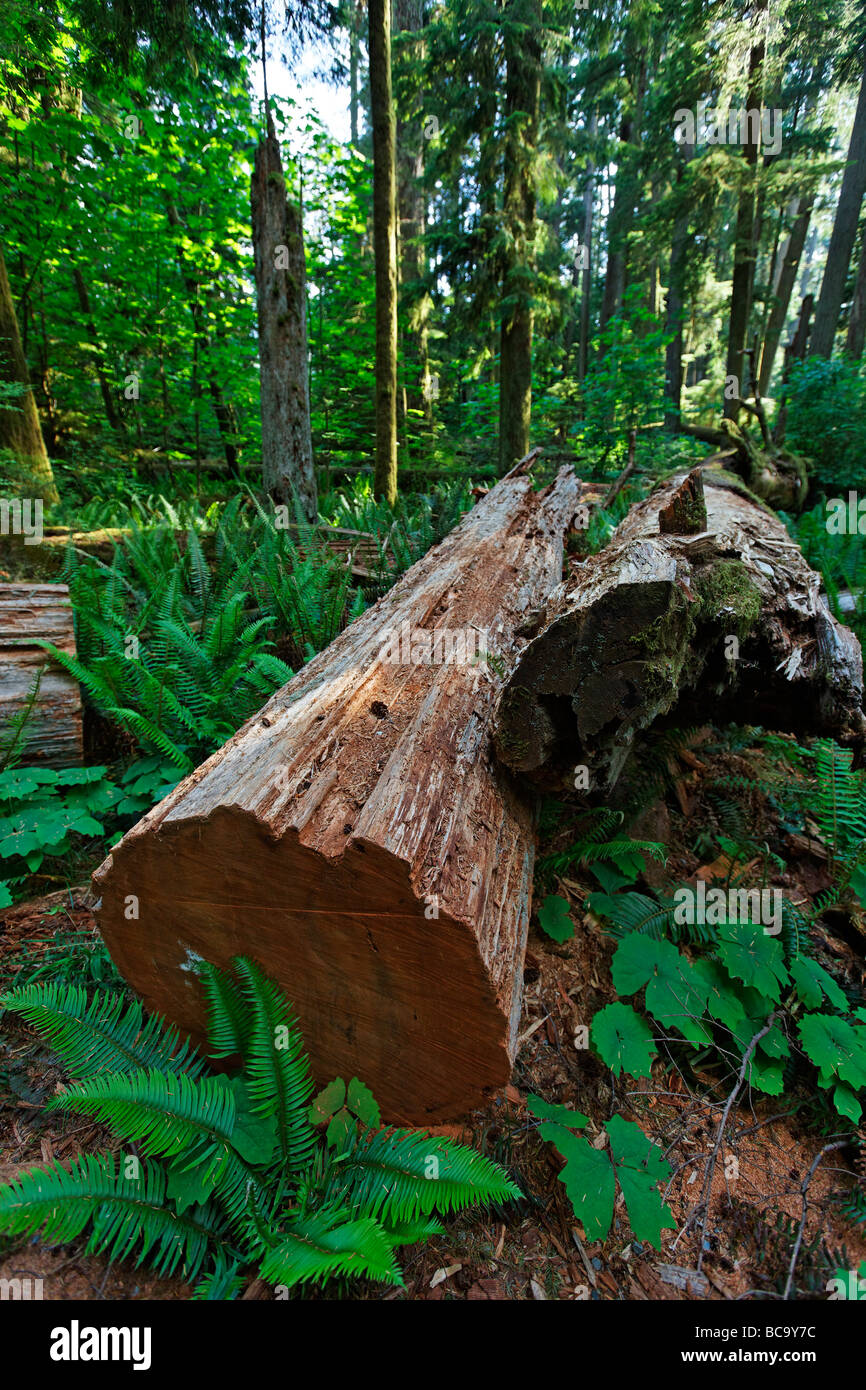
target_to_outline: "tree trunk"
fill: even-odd
[[[665,382],[664,393],[666,406],[664,417],[665,428],[675,431],[679,425],[683,382],[683,320],[685,308],[685,277],[688,260],[690,213],[688,206],[683,206],[676,217],[672,235],[669,268],[665,331],[672,336],[665,349]],[[677,172],[677,183],[681,183],[684,166],[693,155],[695,146],[686,145]]]
[[[359,144],[359,86],[361,17],[359,0],[349,0],[350,94],[350,140],[353,147],[357,148]]]
[[[814,193],[799,197],[792,228],[780,254],[772,295],[772,302],[762,351],[759,378],[759,388],[762,395],[766,395],[769,388],[775,358],[788,315],[791,298],[807,234],[814,202]]]
[[[117,410],[115,399],[108,381],[103,354],[93,316],[86,284],[78,265],[73,265],[72,272],[78,299],[93,351],[96,373],[107,421],[111,429],[122,436],[124,432],[123,425]]]
[[[241,478],[240,465],[236,442],[237,426],[233,405],[226,397],[218,378],[211,366],[207,367],[207,382],[228,468],[232,475]],[[196,362],[202,352],[208,349],[211,340],[205,326],[202,304],[199,295],[199,284],[187,265],[182,248],[178,244],[176,252],[182,278],[187,292],[193,327]],[[175,204],[169,203],[167,207],[168,222],[173,229],[183,229],[183,222]]]
[[[0,246],[0,381],[26,386],[28,390],[10,401],[6,408],[0,408],[0,447],[10,450],[26,476],[22,481],[37,490],[43,502],[48,505],[57,503],[59,499],[50,462],[46,451],[20,338],[18,323],[2,250]]]
[[[310,413],[307,334],[306,286],[302,217],[298,205],[287,199],[279,145],[269,114],[267,138],[257,146],[252,182],[251,200],[261,374],[262,463],[264,488],[275,501],[292,507],[296,498],[307,520],[315,522],[318,512]]]
[[[249,952],[287,993],[297,1011],[317,1081],[356,1075],[374,1090],[386,1121],[412,1124],[459,1117],[508,1080],[516,1046],[533,868],[534,814],[492,760],[487,731],[495,702],[525,640],[518,629],[560,579],[564,540],[581,492],[572,470],[564,469],[552,487],[536,495],[523,473],[503,480],[387,594],[314,659],[222,748],[129,832],[98,871],[101,931],[118,967],[148,1005],[201,1039],[205,1007],[192,970],[199,957],[224,965],[238,952]],[[474,635],[490,633],[490,661]],[[451,640],[450,655],[435,643]]]
[[[536,198],[533,165],[538,129],[540,93],[540,18],[537,0],[510,0],[505,13],[506,25],[504,43],[506,62],[503,215],[506,240],[501,296],[500,363],[499,473],[505,474],[529,449],[532,389],[533,279]],[[514,29],[521,21],[530,27]]]
[[[845,351],[848,356],[858,359],[862,356],[866,339],[866,229],[864,229],[852,303],[849,319]]]
[[[740,408],[737,400],[745,395],[745,352],[751,314],[755,265],[755,243],[759,136],[755,139],[750,138],[744,149],[746,168],[744,181],[739,193],[734,246],[734,257],[726,364],[726,385],[723,413],[726,418],[736,421]],[[755,7],[761,38],[750,49],[746,110],[761,111],[765,46],[763,36],[768,0],[759,0]],[[750,122],[749,135],[757,134]],[[734,386],[729,394],[729,384]]]
[[[393,505],[397,496],[397,294],[395,124],[392,96],[390,0],[369,0],[369,58],[373,143],[373,209],[376,299],[376,439],[374,477],[374,494]]]
[[[428,330],[431,300],[426,288],[422,288],[427,271],[424,242],[426,231],[426,199],[422,183],[424,166],[423,114],[413,90],[397,126],[397,185],[399,220],[400,280],[405,302],[407,399],[408,409],[424,415],[428,422],[432,417],[432,396],[429,365]],[[423,24],[423,7],[420,0],[394,0],[394,19],[396,31],[416,36],[409,42],[405,42],[402,51],[406,68],[411,70],[423,56],[423,39],[419,37]],[[410,77],[406,85],[412,87]]]
[[[611,318],[621,310],[624,296],[626,272],[625,238],[631,223],[631,172],[629,165],[634,126],[633,116],[627,114],[620,125],[616,181],[607,224],[607,262],[599,325],[600,330],[604,329]]]
[[[583,384],[588,370],[592,291],[593,233],[595,190],[595,165],[592,161],[584,194],[583,243],[586,249],[586,263],[581,273],[581,291],[577,381]],[[597,138],[598,122],[597,111],[593,111],[590,122],[589,133],[593,142]]]
[[[82,766],[82,696],[77,681],[52,661],[39,642],[47,642],[74,657],[76,650],[72,609],[65,584],[0,584],[0,762],[8,759],[14,745],[14,761],[56,768]],[[8,721],[25,710],[30,703],[30,713],[18,731],[11,729]]]
[[[832,352],[842,304],[851,256],[855,242],[861,206],[866,188],[866,72],[864,70],[843,179],[826,261],[808,355],[829,358]]]
[[[822,594],[822,577],[810,569],[778,518],[725,477],[707,469],[667,482],[629,513],[604,551],[579,566],[553,595],[539,621],[539,630],[510,676],[495,721],[495,746],[504,764],[543,785],[602,791],[615,785],[637,734],[663,715],[680,728],[707,719],[766,724],[777,730],[830,735],[843,743],[861,742],[864,735],[862,660],[858,639],[832,617]]]

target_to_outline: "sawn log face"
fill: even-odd
[[[460,1116],[508,1079],[515,1046],[533,872],[533,808],[492,758],[489,729],[496,698],[526,640],[517,631],[542,604],[561,576],[564,537],[576,508],[580,484],[565,469],[547,492],[534,494],[526,476],[505,478],[439,546],[310,663],[221,749],[127,834],[95,876],[102,893],[99,924],[116,964],[148,1004],[200,1039],[204,1033],[203,999],[194,965],[200,956],[225,966],[234,954],[251,954],[285,990],[299,1017],[318,1081],[356,1075],[373,1089],[386,1120],[412,1124]],[[405,636],[486,629],[489,659],[432,665],[386,659],[405,655]]]

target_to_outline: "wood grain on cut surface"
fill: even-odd
[[[148,1004],[201,1038],[205,1023],[195,957],[226,964],[236,953],[252,954],[285,990],[298,1013],[318,1080],[357,1075],[373,1089],[388,1121],[413,1122],[457,1117],[508,1079],[516,1039],[534,856],[533,807],[492,758],[489,730],[495,700],[527,639],[518,633],[560,579],[565,534],[575,513],[580,485],[568,469],[538,494],[523,474],[504,479],[388,593],[315,658],[221,749],[130,831],[96,875],[102,895],[100,925],[115,962]],[[389,660],[406,635],[485,633],[489,658],[433,664]],[[129,894],[138,898],[138,920],[124,915]]]

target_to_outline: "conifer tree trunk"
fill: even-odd
[[[424,165],[423,114],[413,94],[397,127],[397,192],[398,196],[401,287],[416,286],[406,307],[407,402],[410,409],[431,417],[431,399],[428,326],[431,303],[429,295],[417,288],[426,273],[424,242],[426,227],[426,199],[421,183]],[[396,30],[416,36],[403,48],[406,66],[417,62],[423,53],[423,39],[419,36],[423,25],[423,8],[421,0],[394,0],[394,18]]]
[[[392,97],[390,0],[369,0],[369,57],[374,169],[373,204],[376,302],[376,439],[374,477],[374,494],[393,505],[397,496],[397,295],[395,122]]]
[[[684,206],[677,216],[672,235],[666,305],[666,332],[673,334],[665,349],[665,384],[664,389],[665,407],[664,426],[675,431],[679,426],[683,380],[683,320],[685,305],[684,283],[688,257],[690,216],[688,207]],[[687,146],[683,152],[683,162],[677,172],[677,182],[681,181],[684,166],[694,153],[694,146]]]
[[[751,314],[755,263],[755,237],[757,194],[756,182],[759,154],[759,134],[749,122],[750,138],[743,151],[747,168],[738,201],[734,249],[734,259],[725,378],[735,378],[736,384],[733,392],[726,391],[723,412],[726,418],[736,420],[739,409],[734,398],[745,394],[745,349]],[[758,0],[753,12],[758,25],[759,38],[750,51],[746,109],[760,111],[762,106],[763,69],[765,52],[764,29],[768,0]]]
[[[580,284],[581,289],[577,380],[582,383],[585,379],[588,367],[592,287],[594,200],[595,202],[595,164],[593,160],[584,194],[584,213],[583,244],[586,249],[586,262],[581,272]],[[597,111],[593,111],[589,128],[590,136],[594,142],[597,135],[598,125]]]
[[[531,411],[533,310],[532,299],[536,199],[532,164],[537,138],[540,95],[540,14],[537,0],[511,0],[506,10],[505,49],[506,54],[505,135],[505,158],[503,208],[507,246],[501,292],[499,471],[503,475],[528,452]]]
[[[866,72],[864,70],[845,169],[822,281],[809,348],[809,355],[827,358],[831,356],[837,327],[866,184]]]
[[[237,422],[233,405],[226,397],[221,384],[213,368],[209,367],[207,371],[207,383],[229,473],[240,478],[240,464],[236,442]],[[178,243],[177,257],[183,281],[187,292],[194,333],[194,343],[199,357],[209,347],[210,337],[206,327],[199,291],[199,285],[193,272],[185,259],[182,248]],[[178,209],[174,203],[168,202],[167,215],[170,226],[174,229],[183,228],[183,222]]]
[[[799,197],[794,222],[779,259],[772,301],[762,353],[759,376],[759,389],[762,396],[767,393],[778,348],[788,315],[791,297],[806,239],[814,201],[814,193]]]
[[[258,331],[261,367],[262,476],[266,490],[277,502],[291,506],[296,496],[308,521],[317,520],[317,493],[312,444],[309,393],[304,250],[302,218],[299,207],[287,198],[278,139],[269,113],[267,138],[257,147],[252,182],[252,223],[258,310]]]
[[[23,385],[29,389],[9,403],[15,408],[0,409],[0,447],[8,449],[39,491],[43,503],[51,505],[59,500],[51,466],[45,446],[22,347],[15,307],[6,270],[2,247],[0,247],[0,381]]]
[[[862,356],[866,337],[866,232],[864,230],[853,299],[849,319],[845,351],[848,356],[858,359]]]
[[[620,128],[620,153],[612,203],[607,224],[608,253],[599,325],[602,330],[611,318],[621,310],[625,289],[626,265],[624,239],[630,220],[626,188],[630,175],[627,148],[632,140],[634,125],[632,116],[628,115],[623,118]]]
[[[107,421],[111,429],[120,434],[124,433],[123,424],[118,413],[116,403],[108,379],[103,352],[100,345],[86,284],[79,266],[73,265],[72,273],[78,299],[93,350],[96,373]]]

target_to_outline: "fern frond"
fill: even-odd
[[[384,1129],[374,1134],[360,1134],[348,1139],[348,1147],[331,1170],[328,1192],[334,1199],[348,1203],[353,1215],[373,1216],[398,1226],[438,1211],[444,1214],[473,1206],[519,1198],[521,1192],[498,1165],[472,1149],[417,1131]]]
[[[308,1108],[314,1085],[297,1021],[279,987],[266,977],[254,961],[239,956],[233,962],[249,1012],[249,1030],[245,1056],[252,1106],[256,1114],[275,1117],[283,1164],[293,1173],[302,1171],[311,1160],[317,1139],[308,1119]]]
[[[292,1287],[300,1283],[320,1281],[335,1275],[365,1276],[397,1286],[403,1286],[403,1279],[395,1259],[392,1246],[378,1222],[370,1217],[335,1223],[333,1216],[320,1212],[295,1218],[279,1245],[267,1252],[260,1266],[260,1276],[269,1283]]]
[[[84,987],[53,982],[24,985],[0,995],[0,1007],[19,1014],[48,1041],[73,1076],[82,1077],[104,1072],[127,1073],[153,1068],[182,1073],[193,1079],[203,1074],[205,1064],[187,1039],[181,1043],[179,1031],[154,1014],[144,1023],[141,1004],[134,1002],[124,1012],[122,995],[97,995],[89,1005]]]
[[[208,1033],[211,1057],[220,1058],[245,1055],[248,1046],[250,1025],[249,1010],[237,984],[227,972],[209,962],[202,962],[200,969],[208,1011]]]
[[[157,1164],[140,1164],[140,1177],[127,1177],[116,1170],[113,1155],[82,1155],[71,1160],[68,1169],[56,1160],[46,1169],[34,1169],[0,1189],[0,1230],[9,1235],[30,1235],[40,1232],[47,1243],[66,1243],[76,1238],[92,1223],[86,1252],[106,1254],[110,1260],[129,1258],[139,1246],[135,1262],[140,1265],[146,1258],[159,1274],[168,1275],[179,1271],[189,1278],[195,1277],[212,1246],[225,1246],[225,1223],[212,1208],[198,1208],[180,1215],[165,1203],[165,1174]]]

